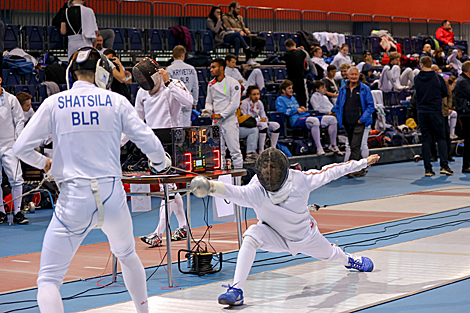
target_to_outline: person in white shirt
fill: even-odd
[[[289,170],[289,159],[280,151],[273,148],[267,148],[258,158],[255,165],[256,176],[253,177],[248,185],[242,186],[227,185],[218,181],[210,181],[202,176],[195,177],[191,182],[191,188],[194,195],[198,197],[204,197],[208,195],[223,198],[240,206],[253,208],[258,219],[258,223],[249,227],[244,234],[244,239],[238,255],[233,284],[228,286],[227,292],[219,296],[218,303],[233,306],[242,305],[244,301],[243,290],[258,249],[279,253],[288,252],[295,256],[300,253],[325,261],[338,262],[347,268],[370,273],[374,267],[373,262],[367,257],[356,256],[345,252],[338,246],[330,243],[318,230],[317,223],[310,213],[308,207],[310,193],[316,189],[351,172],[357,171],[373,164],[379,160],[379,155],[374,155],[362,160],[324,166],[321,170],[311,169],[307,171]]]
[[[23,192],[23,184],[22,171],[20,163],[12,148],[16,140],[23,130],[24,126],[24,112],[17,98],[0,87],[0,179],[2,179],[2,166],[7,176],[12,190],[12,199],[19,198],[13,201],[14,208],[13,223],[20,224],[26,224],[30,221],[21,213],[21,204],[22,200],[21,196]],[[8,220],[3,203],[3,196],[2,188],[0,188],[0,223],[7,223]],[[3,82],[0,76],[0,84]]]
[[[323,51],[322,48],[317,46],[318,47],[314,47],[312,51],[313,55],[313,56],[311,59],[313,63],[320,66],[323,70],[323,75],[318,74],[319,78],[320,76],[322,77],[326,76],[328,64],[325,61],[322,56],[323,55]]]
[[[14,152],[23,162],[52,174],[61,191],[50,223],[44,237],[38,281],[38,290],[37,301],[41,312],[65,312],[59,290],[74,255],[82,241],[93,228],[101,228],[109,239],[111,252],[119,259],[125,284],[134,303],[137,312],[148,313],[147,290],[145,272],[141,262],[135,251],[135,244],[132,222],[126,200],[126,195],[121,182],[120,146],[119,139],[122,133],[126,134],[149,158],[155,170],[159,171],[171,166],[171,160],[166,157],[162,144],[147,125],[143,123],[130,103],[125,97],[105,89],[111,84],[112,72],[107,58],[92,48],[83,48],[73,55],[70,70],[74,81],[72,89],[52,95],[44,101],[17,140],[13,147]],[[52,160],[34,150],[51,132],[55,147]]]
[[[193,99],[183,83],[177,79],[170,79],[169,74],[165,69],[158,69],[158,64],[152,59],[146,58],[133,67],[133,75],[140,87],[136,97],[135,108],[141,120],[145,120],[148,125],[153,129],[181,127],[180,111],[182,107],[191,108],[193,104]],[[179,226],[171,238],[173,240],[178,240],[186,238],[188,228],[183,206],[183,201],[180,194],[178,193],[170,197],[172,201],[170,204],[170,216],[173,212],[178,220]],[[140,237],[142,241],[154,247],[161,246],[163,234],[166,230],[165,205],[165,201],[162,201],[160,208],[160,219],[155,231],[145,236]],[[169,190],[176,190],[177,188],[175,184],[169,184]],[[160,191],[164,188],[160,183]]]
[[[257,125],[259,132],[259,153],[263,152],[268,131],[269,129],[271,142],[271,147],[275,148],[277,144],[279,137],[280,126],[278,122],[274,122],[268,121],[267,116],[265,112],[263,103],[259,100],[260,98],[260,89],[257,85],[252,85],[248,87],[247,92],[248,97],[243,100],[240,107],[243,115],[250,115],[257,120]]]
[[[315,81],[313,85],[315,89],[315,93],[311,96],[310,100],[310,104],[313,110],[318,111],[323,116],[318,116],[322,127],[328,127],[328,131],[330,139],[330,144],[328,148],[331,151],[337,154],[342,155],[342,153],[337,146],[337,133],[338,127],[336,117],[332,115],[332,111],[333,105],[326,95],[326,89],[324,81]]]
[[[342,44],[340,50],[331,63],[331,65],[335,65],[338,69],[339,68],[341,64],[345,63],[350,65],[352,64],[352,60],[351,59],[348,55],[349,51],[349,46],[346,44]]]
[[[248,87],[252,85],[257,85],[261,91],[265,88],[265,84],[263,75],[260,69],[257,68],[252,71],[247,80],[241,75],[240,71],[236,67],[237,58],[234,54],[230,54],[225,57],[226,66],[225,71],[225,76],[233,78],[239,82],[244,88],[243,95],[245,95]]]
[[[227,146],[230,152],[232,159],[233,168],[243,168],[243,157],[240,149],[238,121],[235,113],[239,105],[241,97],[241,85],[234,79],[225,75],[225,68],[226,64],[224,59],[218,58],[212,61],[210,69],[211,73],[214,78],[208,85],[205,107],[203,111],[203,115],[208,115],[212,117],[214,125],[219,125],[220,129],[220,135],[221,159],[225,161],[225,151]],[[225,162],[222,162],[223,167],[225,167]]]
[[[170,78],[177,79],[183,82],[186,87],[191,94],[193,98],[193,106],[188,108],[189,107],[182,107],[181,112],[181,127],[191,127],[191,117],[192,109],[196,109],[198,101],[199,93],[199,84],[196,69],[192,66],[184,62],[186,51],[185,46],[177,45],[173,50],[173,55],[174,61],[165,69],[168,71]]]
[[[391,52],[390,55],[390,61],[388,65],[384,66],[379,81],[379,89],[385,92],[396,91],[408,89],[412,88],[414,84],[414,77],[418,74],[420,70],[416,69],[406,68],[401,74],[400,63],[401,54],[397,52]]]

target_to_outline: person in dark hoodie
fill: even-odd
[[[425,176],[434,176],[435,174],[432,169],[431,158],[431,146],[433,143],[433,137],[437,141],[441,168],[439,173],[447,175],[453,175],[453,171],[449,168],[448,163],[447,147],[444,124],[444,118],[442,112],[442,99],[448,96],[448,92],[445,81],[441,76],[437,74],[431,69],[432,63],[432,59],[427,56],[423,56],[420,61],[421,72],[415,77],[414,82],[416,90],[416,99],[418,118],[418,125],[420,126],[423,138],[423,143],[422,147],[423,153],[423,158],[425,169]]]
[[[470,173],[470,105],[470,61],[465,61],[462,66],[462,72],[457,81],[455,88],[454,102],[455,106],[457,112],[463,127],[462,128],[461,137],[465,138],[464,139],[464,151],[462,165],[462,173]]]
[[[372,89],[378,89],[378,85],[379,77],[373,74],[374,70],[374,66],[368,63],[364,63],[363,67],[362,68],[361,73],[364,74],[365,78],[365,83]]]

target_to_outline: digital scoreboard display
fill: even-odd
[[[178,168],[193,172],[201,172],[217,170],[221,169],[220,146],[220,135],[218,126],[213,125],[209,126],[202,126],[182,128],[162,129],[155,129],[154,132],[163,144],[165,149],[172,157],[172,165]]]

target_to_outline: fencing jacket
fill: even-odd
[[[250,98],[247,98],[242,101],[240,108],[243,115],[250,115],[255,118],[260,117],[267,118],[264,108],[263,103],[259,100],[255,103],[254,104]]]
[[[54,145],[52,166],[51,171],[55,179],[59,183],[79,178],[86,179],[94,179],[110,177],[121,177],[122,173],[120,161],[120,138],[122,133],[126,134],[150,159],[160,171],[165,167],[165,153],[163,147],[158,139],[147,125],[143,123],[132,106],[126,98],[114,92],[99,88],[89,82],[78,81],[73,84],[72,89],[55,94],[46,99],[31,119],[13,146],[14,153],[22,160],[32,166],[41,169],[45,167],[47,158],[33,149],[38,146],[52,133]]]
[[[237,121],[235,113],[240,104],[241,90],[240,84],[233,78],[226,76],[220,83],[214,78],[208,85],[207,95],[205,109],[211,111],[216,114],[220,114],[222,117],[221,123],[228,119],[232,120],[233,119],[236,124],[236,120]]]
[[[166,68],[169,74],[170,78],[177,79],[183,82],[185,86],[191,94],[193,98],[193,105],[196,106],[198,101],[199,91],[198,79],[196,69],[192,66],[186,63],[181,60],[174,60],[171,65]]]
[[[313,110],[318,111],[322,114],[327,114],[332,110],[333,106],[333,105],[326,95],[324,95],[318,92],[315,92],[311,97],[310,101],[311,107],[312,105]]]
[[[337,55],[336,55],[331,63],[331,65],[335,65],[338,70],[340,66],[340,65],[344,63],[351,64],[352,64],[351,58],[349,56],[345,56],[340,52],[339,51]]]
[[[268,225],[272,228],[284,238],[290,241],[301,241],[306,238],[311,228],[312,220],[309,211],[307,207],[310,193],[314,190],[349,173],[357,171],[367,166],[367,160],[363,159],[359,161],[350,161],[346,163],[332,164],[325,166],[320,170],[311,169],[305,172],[294,170],[289,170],[292,177],[292,190],[286,200],[276,205],[270,199],[267,192],[262,186],[255,175],[248,185],[242,186],[225,185],[225,192],[222,194],[216,192],[211,195],[223,198],[238,205],[254,209],[258,220]]]
[[[24,126],[24,113],[19,102],[16,97],[11,94],[7,92],[2,88],[2,93],[0,97],[0,152],[2,153],[8,148],[12,147],[15,141],[23,130]]]
[[[383,69],[379,81],[379,89],[385,92],[388,92],[394,90],[392,89],[398,85],[399,85],[400,75],[400,71],[399,66],[395,65],[391,68],[389,65],[385,65]]]
[[[180,113],[182,107],[191,108],[193,104],[193,98],[181,81],[176,79],[171,79],[171,83],[166,88],[163,83],[159,91],[153,95],[141,88],[137,92],[135,104],[135,108],[140,118],[145,121],[152,129],[165,128],[171,128],[180,126]]]

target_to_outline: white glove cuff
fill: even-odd
[[[224,194],[225,192],[225,185],[223,182],[217,181],[210,181],[211,187],[210,193],[212,194],[213,193]]]

